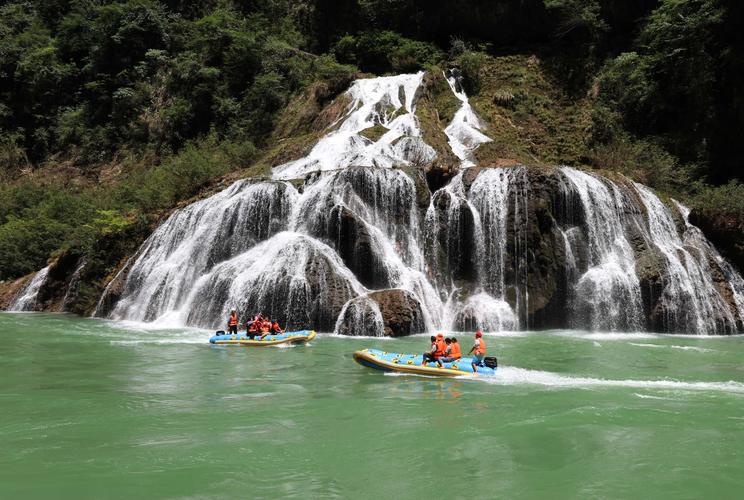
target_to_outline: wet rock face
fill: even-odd
[[[740,272],[744,270],[744,217],[727,214],[716,213],[709,210],[693,209],[690,213],[689,219],[691,223],[700,228],[706,236],[720,252],[726,258],[735,265]]]
[[[85,265],[85,259],[78,254],[69,252],[64,252],[49,265],[49,271],[43,283],[39,289],[36,299],[36,310],[53,311],[58,312],[67,311],[78,291],[80,275]]]
[[[102,294],[94,314],[95,316],[106,317],[111,313],[121,298],[124,292],[131,267],[135,260],[137,255],[128,260],[110,282],[104,290]]]
[[[524,254],[524,262],[514,262],[511,268],[517,271],[511,280],[516,283],[523,281],[522,285],[527,290],[526,313],[527,324],[539,328],[558,327],[562,322],[559,318],[564,317],[569,293],[569,285],[567,281],[565,249],[554,213],[556,199],[555,194],[560,192],[557,177],[539,170],[531,170],[522,182],[529,184],[520,186],[520,190],[528,190],[527,204],[525,212],[512,228],[508,255]],[[521,229],[523,235],[524,249],[516,248],[521,239],[517,233]],[[560,200],[559,208],[565,204],[566,200]],[[524,267],[523,273],[518,273],[520,265]],[[513,213],[512,217],[519,216]]]
[[[412,293],[401,289],[389,289],[372,292],[367,296],[377,303],[383,320],[385,336],[397,337],[426,332],[421,305]]]
[[[443,283],[452,279],[470,281],[475,280],[476,271],[474,249],[474,234],[475,222],[472,211],[468,210],[462,200],[445,190],[439,190],[432,198],[432,206],[427,229],[432,276],[438,279]]]
[[[367,227],[351,210],[342,206],[334,206],[329,213],[326,238],[335,243],[335,248],[348,268],[354,273],[362,284],[368,288],[385,288],[390,286],[390,281],[379,253],[374,251],[374,242]]]

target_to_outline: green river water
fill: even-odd
[[[207,342],[209,332],[193,330],[148,330],[138,326],[65,315],[0,313],[0,498],[275,498],[741,498],[744,489],[744,339],[591,333],[572,331],[487,335],[489,353],[498,355],[502,367],[491,381],[386,375],[357,365],[350,356],[355,349],[377,346],[389,351],[422,351],[429,339],[421,336],[396,340],[319,336],[309,346],[277,348],[212,347]]]

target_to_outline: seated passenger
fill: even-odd
[[[431,338],[432,344],[430,351],[426,353],[424,353],[423,357],[422,366],[426,366],[427,362],[431,361],[435,361],[444,355],[446,347],[443,336],[440,332],[436,337],[432,336]]]
[[[258,321],[254,320],[255,321],[250,321],[246,323],[247,330],[246,335],[248,337],[252,340],[254,340],[257,334],[259,333],[260,329]]]
[[[272,323],[271,330],[272,333],[278,335],[285,332],[280,327],[280,326],[276,320],[275,319]]]
[[[452,339],[448,338],[445,338],[445,350],[444,355],[437,360],[437,364],[440,369],[443,365],[443,363],[449,363],[456,360],[452,355]]]
[[[269,318],[265,318],[264,320],[260,322],[260,327],[261,335],[260,340],[262,340],[268,335],[271,333],[271,322]]]
[[[451,356],[454,360],[458,360],[461,359],[461,352],[459,344],[456,338],[452,336],[451,340],[450,351],[450,358]]]
[[[436,336],[430,336],[431,345],[430,350],[424,353],[423,354],[423,358],[422,365],[425,366],[428,361],[433,361],[436,359],[434,355],[438,348],[436,341]]]

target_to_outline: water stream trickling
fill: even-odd
[[[32,311],[36,308],[38,293],[46,280],[50,268],[47,266],[40,270],[18,291],[13,299],[6,310],[10,311]]]

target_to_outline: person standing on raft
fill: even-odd
[[[475,342],[473,346],[469,352],[469,354],[473,354],[472,368],[474,373],[477,373],[477,366],[483,366],[483,362],[485,355],[486,351],[486,347],[485,343],[482,338],[482,333],[479,329],[475,333]]]
[[[237,312],[233,309],[230,314],[230,316],[227,322],[228,329],[228,333],[237,335],[238,331],[238,324],[239,324]]]

